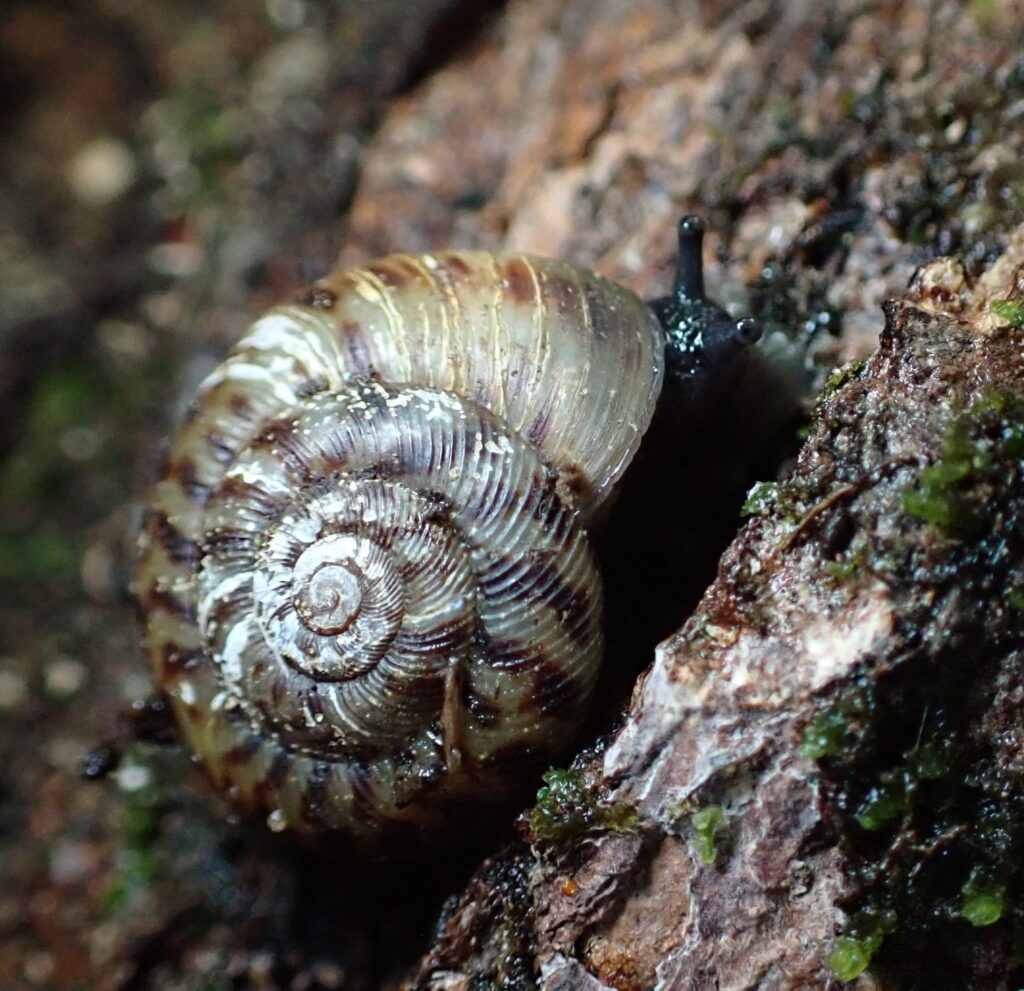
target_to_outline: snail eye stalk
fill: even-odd
[[[734,321],[727,312],[705,295],[702,251],[705,228],[700,218],[693,215],[686,215],[679,220],[676,269],[672,294],[648,302],[666,335],[666,366],[670,376],[678,380],[705,382],[724,369],[738,353],[755,344],[762,335],[762,326],[751,316]]]

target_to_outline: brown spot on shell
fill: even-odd
[[[528,262],[521,258],[512,258],[506,262],[503,273],[505,293],[508,298],[519,305],[537,304],[537,288]]]
[[[246,481],[243,477],[233,475],[225,478],[218,487],[218,501],[238,502],[267,518],[275,516],[287,503],[282,495],[275,495],[256,482]],[[206,538],[211,541],[217,540],[217,532],[225,533],[225,541],[230,541],[233,531],[226,528],[221,531],[212,531]]]
[[[387,287],[398,289],[416,280],[419,273],[408,266],[400,264],[401,255],[380,261],[367,264],[364,268]]]
[[[225,595],[218,599],[208,614],[206,628],[206,632],[233,626],[242,613],[248,610],[252,603],[251,581],[240,586],[234,587],[229,595]]]
[[[445,270],[450,273],[455,278],[460,280],[473,275],[473,269],[462,257],[456,254],[444,254],[437,257]]]
[[[183,565],[192,566],[198,561],[200,553],[198,544],[181,533],[162,510],[153,509],[148,512],[146,530],[165,553],[170,561]]]
[[[532,691],[523,700],[520,705],[520,712],[528,712],[534,709],[543,716],[561,719],[571,718],[580,711],[581,697],[581,686],[571,673],[556,665],[549,662],[542,662],[534,669]]]
[[[561,623],[569,634],[585,643],[590,641],[590,617],[594,603],[588,589],[576,587],[564,580],[563,576],[547,556],[535,551],[527,555],[529,562],[529,586],[546,605],[558,614]]]
[[[199,476],[197,467],[193,459],[185,456],[171,461],[167,473],[168,477],[178,483],[189,498],[201,505],[205,505],[212,493],[212,487],[201,480]]]
[[[328,311],[334,307],[338,298],[335,292],[325,287],[313,285],[302,289],[293,294],[291,298],[294,303],[323,311]]]
[[[257,418],[258,414],[248,397],[242,391],[231,395],[227,402],[228,408],[233,415],[244,422],[252,423]]]
[[[223,562],[247,562],[254,561],[258,547],[258,535],[250,531],[225,527],[210,531],[204,537],[203,551]]]
[[[310,481],[314,477],[310,474],[309,467],[311,453],[306,442],[298,432],[296,423],[294,419],[281,418],[268,422],[264,428],[253,440],[250,445],[253,450],[268,450],[285,463],[290,470],[304,481]]]

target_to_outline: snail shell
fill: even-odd
[[[452,252],[394,256],[329,276],[263,316],[206,381],[175,439],[148,514],[136,582],[155,674],[172,702],[187,741],[213,781],[240,808],[265,815],[273,829],[339,830],[369,848],[438,832],[461,803],[500,799],[568,742],[585,713],[602,653],[600,582],[584,530],[633,456],[652,416],[663,377],[664,337],[649,308],[627,289],[569,264],[526,256]]]

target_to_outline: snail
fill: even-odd
[[[214,783],[236,807],[264,817],[273,830],[340,833],[366,851],[412,844],[443,832],[461,807],[505,799],[571,741],[586,711],[602,656],[602,588],[588,536],[639,445],[662,391],[691,394],[760,336],[753,319],[734,321],[704,296],[699,220],[682,219],[674,293],[649,304],[606,278],[564,262],[521,255],[458,251],[384,257],[355,270],[334,272],[260,317],[217,369],[204,381],[172,445],[145,519],[135,584],[155,676],[170,700],[186,741]]]

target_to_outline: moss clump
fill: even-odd
[[[1024,457],[1024,403],[1019,396],[992,392],[976,402],[967,413],[956,418],[949,427],[939,460],[921,472],[915,485],[903,492],[903,505],[909,514],[937,527],[951,536],[963,538],[978,534],[985,526],[992,513],[991,495],[1005,485],[1007,463]]]
[[[828,710],[817,715],[806,728],[799,750],[804,757],[815,760],[834,755],[840,751],[847,737],[848,731],[848,723],[845,714],[832,710]]]
[[[750,490],[741,508],[741,515],[745,517],[759,515],[767,515],[774,504],[779,487],[778,483],[763,481],[755,484]]]
[[[961,916],[976,927],[984,927],[996,923],[1003,915],[1006,905],[1006,884],[997,881],[985,872],[975,868],[962,888],[963,901],[960,911]]]
[[[903,503],[907,513],[954,535],[969,533],[977,527],[978,515],[969,498],[973,472],[984,468],[984,454],[975,450],[970,438],[968,424],[958,420],[951,430],[943,450],[941,460],[922,471],[915,487],[904,492]]]
[[[538,838],[551,842],[562,842],[587,832],[607,830],[618,832],[631,832],[637,827],[638,817],[632,804],[624,802],[608,803],[603,801],[597,789],[588,785],[581,771],[550,769],[543,776],[545,785],[538,790],[537,803],[528,816],[529,827]]]
[[[1024,396],[991,390],[950,418],[936,463],[922,471],[912,487],[896,495],[911,518],[939,531],[946,543],[916,524],[874,542],[871,567],[883,569],[902,602],[901,621],[907,649],[862,673],[855,684],[822,705],[806,725],[801,753],[820,763],[822,792],[836,821],[849,874],[851,919],[834,948],[830,964],[838,978],[851,981],[871,965],[899,975],[893,986],[932,987],[968,965],[952,948],[968,946],[974,929],[1024,923],[1024,810],[1024,783],[1012,743],[1019,728],[1019,705],[1015,692],[1024,677],[1020,630],[1024,591]]]
[[[830,968],[838,980],[845,982],[854,980],[866,970],[886,935],[895,929],[897,921],[895,914],[891,912],[876,914],[862,911],[852,918],[847,928],[847,934],[837,939],[828,959]]]
[[[776,482],[763,481],[755,484],[749,491],[740,511],[742,517],[759,516],[780,516],[791,522],[799,518],[800,514],[796,497],[792,491]]]
[[[832,561],[826,562],[823,567],[831,579],[839,585],[854,580],[860,575],[868,561],[868,552],[866,547],[862,547],[849,552]]]
[[[834,947],[828,958],[830,968],[837,979],[844,982],[853,980],[859,976],[867,969],[874,951],[875,947],[865,942],[849,937],[840,937],[836,942]]]
[[[989,302],[989,308],[994,314],[1014,327],[1020,329],[1024,329],[1024,302],[1002,299]]]
[[[833,370],[824,384],[821,395],[821,399],[826,399],[863,374],[866,367],[866,362],[859,358]]]
[[[718,847],[716,841],[716,835],[721,833],[727,823],[725,813],[721,806],[709,805],[695,812],[690,818],[690,824],[695,833],[695,851],[700,862],[706,865],[713,865],[718,855]]]
[[[806,726],[800,748],[801,755],[809,759],[818,760],[837,755],[862,725],[868,713],[869,697],[861,685],[853,685],[843,689],[828,707],[815,715]]]

